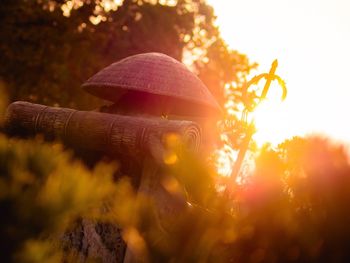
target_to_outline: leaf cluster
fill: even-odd
[[[67,229],[77,217],[100,218],[100,213],[101,204],[113,198],[115,191],[112,176],[115,169],[112,165],[100,164],[92,171],[88,170],[81,162],[72,159],[71,155],[63,150],[59,144],[44,144],[40,139],[23,141],[14,139],[9,139],[1,134],[0,139],[0,209],[1,213],[0,226],[0,245],[2,249],[1,257],[6,263],[19,260],[25,262],[58,262],[62,255],[57,241],[59,236]]]

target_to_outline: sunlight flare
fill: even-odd
[[[248,55],[251,60],[258,63],[261,70],[269,65],[270,61],[275,58],[279,60],[281,65],[277,71],[288,81],[290,92],[285,108],[284,127],[278,126],[284,133],[284,138],[289,138],[295,135],[302,136],[306,134],[322,134],[349,144],[350,140],[350,125],[346,125],[338,116],[342,113],[349,112],[349,103],[350,91],[348,83],[348,62],[350,58],[350,32],[349,28],[350,17],[348,13],[350,6],[350,1],[338,0],[319,1],[315,0],[305,1],[300,0],[288,1],[268,0],[264,1],[254,0],[249,1],[207,0],[213,6],[217,17],[217,25],[223,37],[230,47]]]
[[[281,99],[283,95],[282,91],[279,85],[278,81],[273,81],[269,90],[266,97],[260,101],[258,105],[255,109],[251,114],[251,121],[253,121],[255,125],[256,131],[253,138],[259,148],[263,145],[267,143],[274,145],[276,145],[282,141],[287,138],[287,133],[283,131],[285,116],[283,115],[284,111],[284,104]]]
[[[214,154],[216,162],[215,163],[218,174],[224,177],[230,177],[231,175],[233,166],[235,161],[237,157],[237,152],[232,149],[228,144],[224,144],[224,146],[216,151]]]

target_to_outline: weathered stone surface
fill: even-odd
[[[117,226],[110,223],[95,222],[85,219],[81,219],[76,222],[74,229],[64,234],[63,239],[63,247],[67,256],[72,255],[81,262],[88,262],[91,260],[96,260],[97,262],[108,263],[112,262],[115,263],[122,263],[125,255],[126,245],[121,236],[121,231]]]

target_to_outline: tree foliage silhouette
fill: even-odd
[[[0,59],[2,63],[0,70],[0,76],[7,84],[11,101],[20,99],[40,103],[89,109],[97,105],[97,101],[81,91],[80,86],[85,80],[102,68],[124,57],[143,52],[162,52],[177,59],[194,60],[193,68],[221,102],[223,99],[223,83],[237,80],[240,73],[246,74],[251,66],[246,56],[229,49],[221,37],[215,23],[213,9],[203,1],[195,0],[188,1],[182,0],[175,5],[166,4],[162,1],[139,1],[125,0],[120,7],[110,10],[102,6],[102,1],[47,1],[3,0],[0,6],[0,21],[2,25],[0,51]],[[72,4],[72,8],[67,11],[68,2]]]

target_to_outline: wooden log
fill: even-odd
[[[53,139],[58,138],[71,145],[87,149],[105,152],[110,154],[117,153],[126,154],[132,156],[143,155],[151,152],[155,140],[162,141],[167,134],[171,133],[175,133],[179,135],[190,150],[197,151],[199,147],[201,138],[200,129],[196,123],[190,121],[174,120],[169,120],[158,118],[127,116],[97,112],[79,111],[65,108],[49,107],[47,106],[18,101],[13,103],[8,106],[5,118],[5,131],[11,135],[29,136],[37,134],[42,134],[48,139]]]

